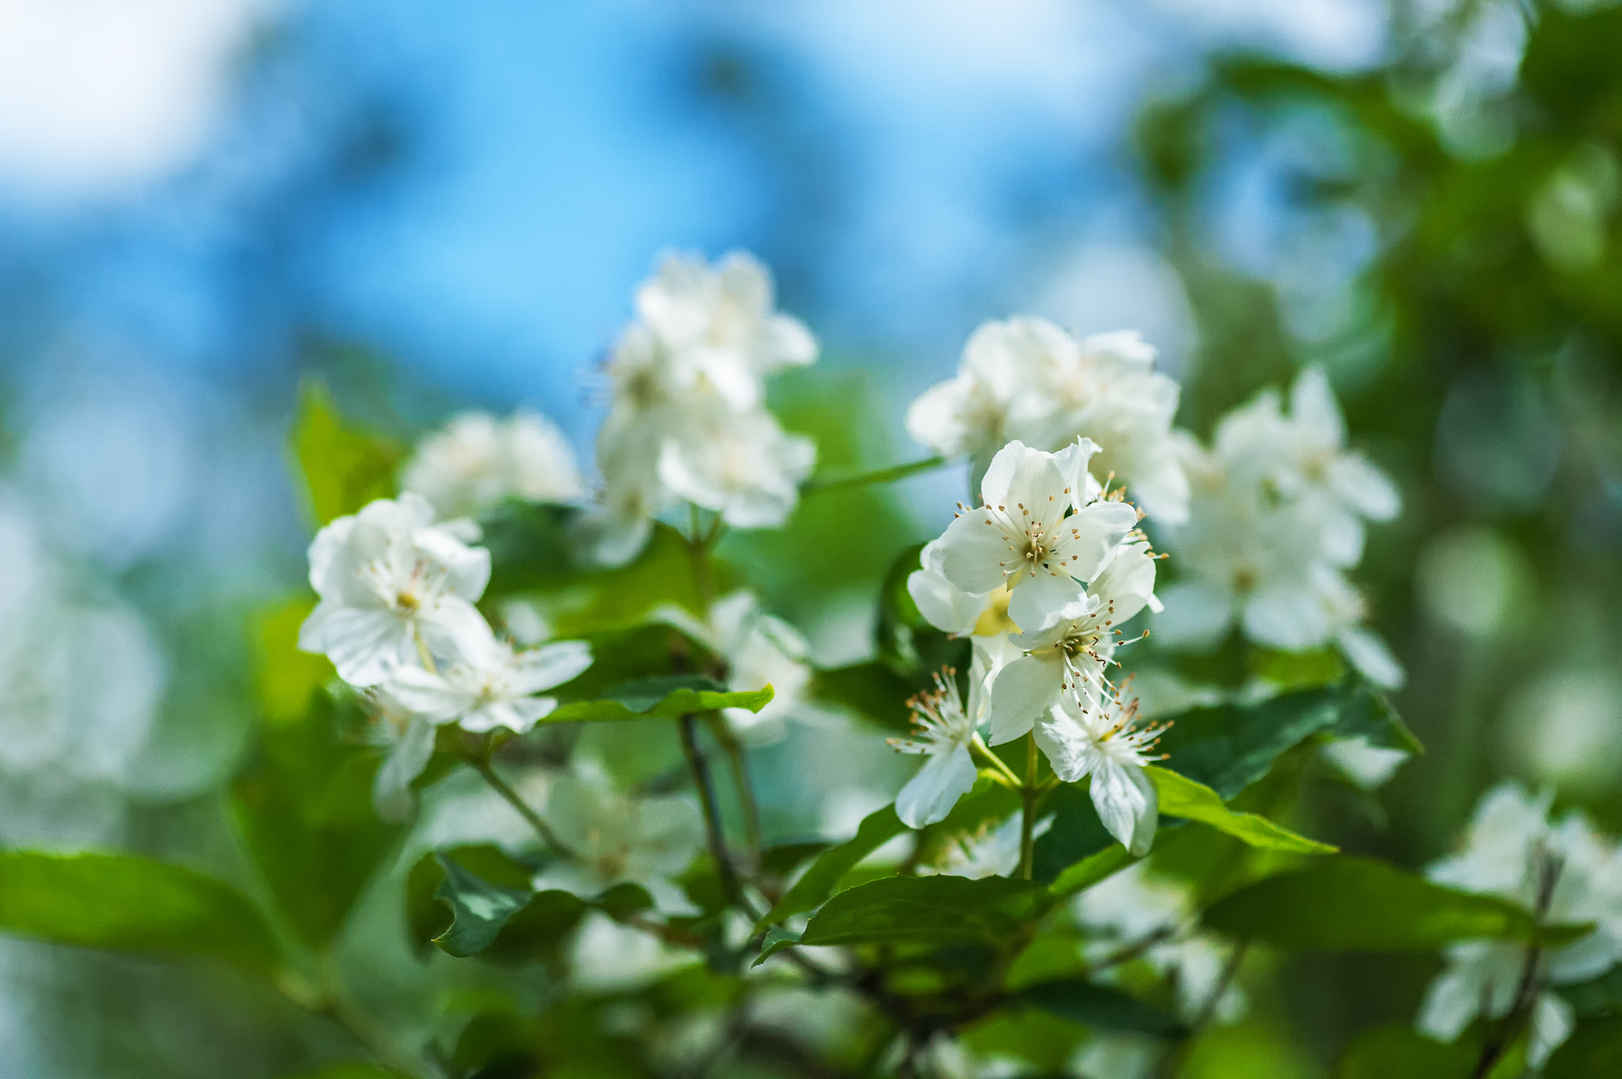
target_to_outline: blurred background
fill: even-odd
[[[297,3],[293,0],[0,1],[0,845],[139,848],[202,864],[237,859],[219,818],[219,788],[241,759],[253,722],[251,611],[300,588],[309,528],[285,451],[300,379],[320,376],[347,413],[406,441],[460,407],[535,407],[558,421],[587,462],[604,395],[595,369],[660,248],[753,249],[776,271],[781,304],[820,335],[822,364],[780,385],[785,421],[818,436],[829,469],[872,467],[922,456],[900,427],[907,401],[955,369],[962,340],[984,318],[1033,312],[1083,332],[1138,327],[1185,388],[1179,422],[1204,436],[1223,410],[1315,363],[1328,368],[1358,444],[1395,478],[1405,497],[1401,519],[1376,529],[1357,578],[1410,678],[1396,705],[1429,748],[1370,805],[1325,802],[1315,833],[1416,866],[1447,847],[1489,781],[1518,776],[1622,828],[1622,205],[1622,11],[1602,2],[1243,0],[590,4]],[[275,1012],[242,1029],[242,1001],[191,972],[0,940],[0,1073],[14,1076],[275,1074],[289,1056]],[[827,509],[733,553],[792,560],[761,591],[834,659],[870,612],[872,589],[901,545],[935,534],[964,478],[943,472]],[[1270,1073],[1316,1075],[1323,1049],[1345,1032],[1346,959],[1254,1042]],[[861,511],[878,523],[855,537],[831,515]],[[1427,971],[1418,967],[1395,1005],[1412,1009]]]

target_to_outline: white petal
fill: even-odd
[[[1165,609],[1150,621],[1155,638],[1172,647],[1201,648],[1215,645],[1227,631],[1233,622],[1232,597],[1208,582],[1192,580],[1181,580],[1163,588],[1159,593]]]
[[[1085,602],[1085,593],[1081,585],[1069,577],[1040,570],[1033,575],[1025,575],[1018,578],[1012,591],[1008,612],[1010,618],[1026,633],[1037,632],[1047,628],[1068,612],[1074,612],[1076,604]]]
[[[956,518],[939,539],[942,572],[954,586],[966,592],[982,594],[990,592],[1003,585],[1005,577],[1002,564],[1013,556],[1003,528],[985,508],[966,511]]]
[[[1569,1038],[1575,1026],[1575,1012],[1571,1005],[1553,993],[1546,992],[1539,994],[1534,1004],[1530,1027],[1530,1035],[1528,1047],[1528,1062],[1534,1070],[1541,1068],[1552,1052]]]
[[[408,725],[375,777],[373,791],[374,804],[380,816],[392,821],[402,820],[409,812],[415,800],[409,786],[426,766],[434,751],[436,727],[425,720],[415,720]]]
[[[436,658],[463,659],[473,666],[481,666],[494,661],[504,647],[497,639],[483,616],[473,604],[457,596],[446,595],[440,598],[431,609],[418,613],[417,624],[430,651]]]
[[[1423,1033],[1439,1040],[1450,1042],[1456,1039],[1478,1013],[1484,987],[1478,976],[1481,968],[1474,964],[1450,967],[1433,980],[1427,990],[1416,1021],[1417,1028]]]
[[[1057,777],[1064,782],[1074,782],[1087,775],[1099,762],[1099,755],[1096,751],[1090,733],[1061,709],[1055,708],[1044,716],[1035,724],[1034,731],[1036,742],[1047,758]]]
[[[1322,368],[1312,367],[1301,372],[1290,389],[1290,404],[1291,420],[1302,425],[1326,445],[1340,446],[1345,440],[1345,428],[1342,415],[1326,376]]]
[[[1397,490],[1388,477],[1360,454],[1340,454],[1330,465],[1328,479],[1330,487],[1339,498],[1364,516],[1374,520],[1388,520],[1395,517],[1400,510],[1401,499]]]
[[[1015,440],[1008,443],[995,453],[982,476],[980,487],[983,504],[994,506],[1014,504],[1020,500],[1017,496],[1016,477],[1023,471],[1028,469],[1027,461],[1034,455],[1040,457],[1040,453]]]
[[[943,455],[954,455],[977,449],[979,431],[971,430],[962,417],[972,404],[969,399],[981,391],[976,383],[964,375],[929,388],[910,404],[905,421],[906,430],[913,439]]]
[[[771,366],[803,366],[813,363],[816,359],[818,348],[814,337],[804,324],[797,319],[782,315],[775,315],[767,320],[765,327],[767,347],[774,362]]]
[[[1126,503],[1111,501],[1094,501],[1060,522],[1057,529],[1054,555],[1071,576],[1090,581],[1099,571],[1120,539],[1138,523],[1137,511]]]
[[[334,664],[341,678],[355,686],[371,686],[383,681],[395,667],[415,660],[415,646],[410,624],[388,610],[330,606],[323,601],[301,627],[299,644],[303,650],[324,652]]]
[[[956,803],[974,784],[977,772],[967,747],[957,746],[946,752],[933,755],[896,796],[896,813],[903,823],[912,828],[920,828],[944,819]]]
[[[990,718],[989,745],[1000,745],[1022,736],[1031,730],[1038,717],[1046,714],[1059,695],[1065,669],[1057,657],[1043,658],[1027,655],[1013,661],[1003,668],[992,683],[989,702]]]
[[[1405,670],[1380,637],[1366,627],[1353,627],[1341,631],[1336,639],[1345,657],[1358,672],[1380,688],[1392,690],[1401,688],[1405,681]]]
[[[1119,626],[1132,618],[1147,605],[1155,609],[1160,603],[1154,596],[1156,563],[1143,543],[1115,547],[1110,559],[1089,587],[1089,593],[1112,605],[1114,624]]]
[[[1089,794],[1105,828],[1135,856],[1140,857],[1147,854],[1152,844],[1158,821],[1158,796],[1144,769],[1121,764],[1106,759],[1093,771]]]
[[[476,698],[475,694],[452,684],[440,675],[415,666],[401,666],[395,670],[384,686],[386,694],[411,714],[436,723],[444,723],[457,719],[471,708]]]
[[[986,602],[984,595],[974,595],[957,588],[940,573],[927,569],[921,569],[910,574],[907,580],[907,590],[923,617],[932,625],[948,633],[965,634],[971,632]]]
[[[1077,439],[1055,454],[1055,461],[1060,470],[1065,486],[1069,488],[1072,504],[1077,506],[1084,505],[1099,493],[1101,486],[1089,473],[1090,459],[1101,449],[1092,439],[1082,437]]]
[[[1279,582],[1254,594],[1245,605],[1242,616],[1245,633],[1254,641],[1287,650],[1302,650],[1322,646],[1329,637],[1330,628],[1327,613],[1318,597],[1304,586],[1287,582]]]
[[[553,643],[518,655],[511,687],[515,695],[527,695],[569,682],[591,666],[593,657],[589,644],[581,641],[567,641]]]

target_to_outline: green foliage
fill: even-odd
[[[229,885],[185,867],[133,855],[89,852],[74,854],[14,850],[0,852],[0,929],[57,943],[166,957],[203,957],[219,959],[254,971],[269,972],[278,964],[278,948],[256,905]]]
[[[320,525],[357,510],[373,500],[395,496],[395,475],[403,458],[403,447],[389,438],[351,426],[344,421],[328,389],[321,383],[310,379],[300,387],[299,402],[291,439],[292,451],[306,499],[306,509],[313,524]]]
[[[1319,951],[1434,949],[1457,940],[1489,938],[1563,940],[1585,931],[1579,927],[1551,927],[1540,930],[1531,913],[1503,899],[1448,888],[1380,861],[1340,856],[1318,859],[1306,868],[1261,880],[1220,900],[1202,915],[1207,926],[1239,939],[1254,940],[1285,949]]]
[[[1545,1079],[1587,1079],[1612,1073],[1622,1059],[1622,1016],[1612,1016],[1580,1024],[1569,1040],[1557,1049],[1546,1063],[1542,1073]]]
[[[975,941],[1002,947],[1018,939],[1029,919],[1045,908],[1046,890],[1030,882],[1000,878],[971,879],[951,876],[890,877],[863,884],[836,894],[812,917],[798,941],[804,945],[911,943],[941,944],[958,941]]]
[[[774,905],[757,926],[757,930],[771,924],[776,924],[818,906],[833,892],[842,878],[861,861],[906,829],[889,804],[864,817],[853,838],[823,852]]]
[[[728,708],[742,708],[757,713],[772,700],[773,691],[770,685],[754,691],[733,691],[709,678],[695,675],[672,675],[645,679],[620,685],[608,696],[564,703],[540,721],[542,725],[563,723],[619,721],[649,718],[676,718]]]
[[[1305,838],[1257,814],[1230,810],[1212,788],[1165,769],[1151,766],[1147,770],[1156,788],[1162,815],[1197,821],[1237,838],[1252,846],[1294,853],[1311,854],[1334,853],[1333,846]]]
[[[1394,1024],[1374,1028],[1363,1033],[1343,1053],[1336,1067],[1336,1079],[1437,1079],[1444,1076],[1470,1076],[1480,1053],[1480,1047],[1476,1039],[1464,1036],[1452,1043],[1439,1042],[1416,1031],[1411,1024]]]
[[[1187,1026],[1170,1014],[1115,989],[1076,978],[1066,978],[1033,984],[1009,996],[1008,1003],[1038,1008],[1051,1014],[1095,1029],[1132,1032],[1164,1038],[1176,1038],[1188,1034]]]

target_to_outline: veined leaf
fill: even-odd
[[[864,818],[853,838],[823,852],[762,918],[756,927],[756,932],[818,906],[832,893],[846,873],[887,842],[907,830],[890,805],[885,805]]]
[[[683,715],[729,708],[743,708],[756,713],[772,700],[774,692],[770,685],[751,691],[733,691],[711,679],[700,676],[669,676],[645,679],[617,687],[606,697],[566,702],[540,720],[541,724],[572,722],[603,722],[655,717],[678,718]]]
[[[1240,839],[1249,845],[1268,849],[1309,854],[1334,853],[1335,847],[1303,837],[1258,814],[1230,810],[1212,788],[1166,769],[1150,766],[1147,771],[1156,788],[1160,812],[1164,815],[1197,821]]]
[[[1314,861],[1309,867],[1261,880],[1221,899],[1202,914],[1202,923],[1215,931],[1292,950],[1341,951],[1429,950],[1457,940],[1484,938],[1564,940],[1587,930],[1580,927],[1539,927],[1530,912],[1506,900],[1445,887],[1388,864],[1369,859],[1336,856]]]
[[[1045,889],[1031,882],[996,877],[977,879],[947,876],[888,877],[837,893],[813,916],[799,940],[804,945],[844,945],[874,943],[980,941],[1000,946],[1018,934],[1026,922],[1046,905]]]
[[[267,971],[277,964],[278,948],[258,908],[246,897],[225,883],[185,867],[133,855],[110,853],[63,854],[37,851],[0,851],[0,930],[59,943],[166,957],[202,956],[222,959],[252,970]]]

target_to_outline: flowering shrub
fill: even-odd
[[[273,720],[233,786],[230,807],[259,884],[247,893],[186,868],[115,854],[0,853],[0,922],[12,930],[92,946],[230,962],[346,1029],[358,1065],[325,1075],[762,1074],[1149,1074],[1175,1068],[1210,1026],[1238,1022],[1288,952],[1434,952],[1443,964],[1411,1027],[1382,1029],[1352,1043],[1347,1074],[1418,1061],[1436,1075],[1543,1066],[1573,1034],[1584,1000],[1611,993],[1622,955],[1622,851],[1576,815],[1551,825],[1547,800],[1504,786],[1487,796],[1459,854],[1422,873],[1337,852],[1291,816],[1302,774],[1320,761],[1366,788],[1421,748],[1379,692],[1402,684],[1403,669],[1369,628],[1355,579],[1366,527],[1397,516],[1396,488],[1354,448],[1324,373],[1308,370],[1228,414],[1207,443],[1174,426],[1179,389],[1129,331],[1078,337],[1037,318],[987,323],[970,336],[960,372],[929,390],[907,412],[910,434],[938,455],[864,474],[816,472],[816,446],[768,409],[768,375],[813,364],[819,347],[806,326],[778,310],[766,269],[743,253],[711,263],[670,255],[639,292],[603,370],[611,395],[588,485],[566,442],[546,417],[456,415],[407,457],[342,420],[319,390],[307,394],[294,444],[320,522],[307,554],[311,599],[266,618],[266,678],[294,702]],[[972,477],[973,503],[940,507],[939,535],[909,547],[879,530],[863,533],[894,566],[864,611],[874,629],[862,655],[827,659],[827,645],[770,612],[752,587],[767,566],[728,554],[733,537],[796,526],[797,507],[938,468]],[[368,1016],[330,960],[374,879],[445,990],[427,1014]],[[808,829],[805,816],[763,813],[760,759],[786,747],[840,737],[840,757],[793,771],[812,813],[829,822],[859,761],[913,757],[861,817]]]

